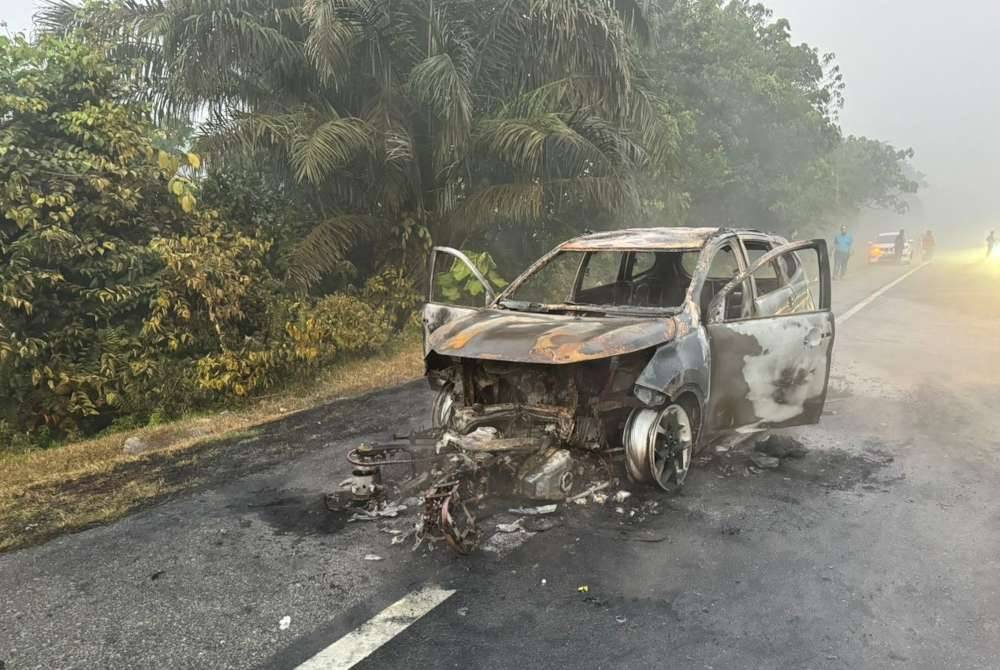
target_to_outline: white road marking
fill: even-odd
[[[454,594],[455,590],[448,590],[430,586],[409,594],[391,605],[353,631],[347,634],[299,666],[296,670],[346,670],[357,664]]]
[[[837,323],[840,324],[845,322],[866,307],[883,294],[928,264],[925,262],[912,269],[896,279],[877,290],[836,318]]]

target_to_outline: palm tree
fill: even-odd
[[[674,152],[675,132],[661,106],[647,93],[636,50],[647,31],[638,0],[126,0],[78,7],[67,0],[50,0],[37,18],[43,29],[65,32],[79,28],[106,41],[120,58],[139,59],[133,70],[160,116],[204,117],[197,146],[217,163],[248,159],[267,166],[275,180],[313,204],[318,219],[292,252],[290,280],[305,288],[342,263],[345,252],[365,242],[396,254],[418,237],[456,245],[495,223],[545,220],[580,207],[620,212],[636,205],[634,173],[667,168]]]

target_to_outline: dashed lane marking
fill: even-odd
[[[892,288],[913,274],[925,267],[928,263],[925,262],[912,269],[896,279],[883,286],[836,318],[838,324],[844,323],[870,304],[879,297]]]
[[[430,586],[409,594],[391,605],[353,631],[347,634],[299,666],[296,670],[346,670],[357,664],[436,607],[453,595],[456,591]]]

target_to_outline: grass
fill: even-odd
[[[374,357],[344,362],[330,367],[314,382],[254,401],[239,410],[186,418],[160,426],[120,432],[47,449],[0,456],[0,552],[33,544],[62,533],[112,521],[147,503],[197,486],[202,481],[194,474],[177,479],[175,472],[196,472],[198,459],[197,445],[255,435],[257,427],[328,401],[391,387],[422,376],[423,371],[420,338],[407,335]],[[171,443],[166,449],[138,456],[124,454],[121,447],[126,439],[138,435]]]

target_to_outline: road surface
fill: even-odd
[[[819,426],[786,431],[811,450],[803,460],[783,460],[779,470],[747,473],[748,446],[706,456],[691,473],[682,496],[668,497],[640,491],[622,508],[582,505],[510,551],[457,558],[442,550],[413,552],[375,524],[345,524],[323,511],[319,498],[346,474],[342,454],[368,432],[425,424],[431,395],[420,383],[307,412],[284,420],[234,448],[235,459],[262,447],[287,449],[289,460],[171,500],[121,521],[0,556],[0,667],[10,670],[33,668],[297,668],[344,668],[356,656],[359,668],[996,668],[1000,657],[1000,439],[1000,351],[997,277],[983,265],[939,262],[921,269],[867,301],[910,268],[860,267],[835,286],[835,309],[840,315],[827,413]],[[387,523],[401,529],[412,518]]]

